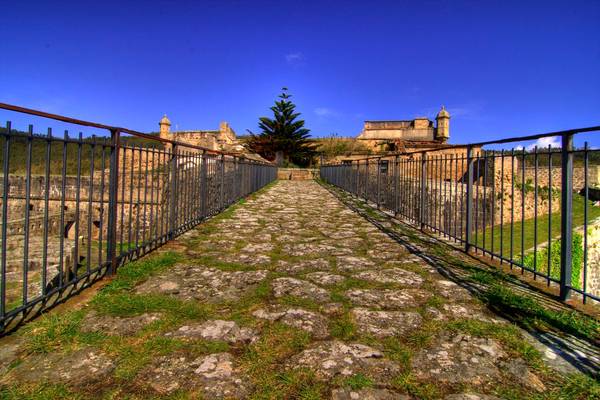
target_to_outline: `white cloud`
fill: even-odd
[[[305,60],[303,53],[299,52],[293,52],[295,53],[290,53],[285,55],[285,58],[288,63],[293,65],[297,65],[303,63]]]
[[[318,116],[323,117],[334,116],[338,114],[330,108],[322,107],[317,107],[319,108],[315,108],[314,113]]]
[[[526,149],[530,151],[533,150],[537,145],[538,149],[547,148],[548,146],[555,147],[553,148],[561,147],[561,142],[560,138],[555,136],[556,137],[544,137],[537,140],[532,144],[526,147]]]

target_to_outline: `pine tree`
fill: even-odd
[[[250,132],[250,137],[246,145],[248,149],[259,154],[270,161],[274,161],[277,157],[278,153],[282,154],[284,164],[290,163],[302,166],[310,164],[316,153],[315,147],[310,138],[310,130],[304,127],[305,121],[297,118],[302,114],[295,112],[296,106],[290,99],[292,96],[287,93],[288,89],[284,87],[275,105],[270,108],[273,112],[273,118],[263,117],[259,117],[259,126],[261,133],[257,135]]]

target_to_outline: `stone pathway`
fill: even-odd
[[[83,308],[41,318],[5,340],[0,352],[0,398],[90,398],[315,399],[394,399],[439,398],[447,399],[554,398],[574,378],[564,371],[554,372],[514,325],[492,313],[466,290],[439,274],[436,270],[347,207],[314,181],[280,181],[237,207],[183,235],[147,259],[123,268],[118,276]]]

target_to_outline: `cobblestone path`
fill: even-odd
[[[447,399],[558,398],[567,385],[585,385],[588,378],[553,370],[514,325],[488,311],[478,299],[347,207],[322,186],[312,181],[281,181],[177,239],[150,257],[122,268],[117,277],[83,305],[44,316],[4,340],[0,349],[1,398],[95,398],[310,399],[394,399],[439,398]]]

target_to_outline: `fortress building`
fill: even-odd
[[[159,122],[159,136],[162,138],[172,140],[206,148],[210,150],[220,151],[237,154],[245,158],[257,161],[269,162],[257,154],[251,153],[245,148],[228,122],[221,122],[218,130],[200,130],[170,131],[171,123],[168,117],[164,115]]]
[[[449,129],[450,115],[446,109],[442,106],[435,119],[436,123],[430,120],[426,117],[418,117],[412,120],[365,121],[363,129],[356,139],[362,141],[370,148],[374,150],[387,151],[392,151],[407,148],[435,147],[447,143],[449,136]]]
[[[204,147],[213,150],[232,152],[244,152],[243,146],[237,141],[236,134],[227,121],[221,122],[218,130],[203,130],[181,131],[170,132],[171,122],[165,114],[159,123],[160,131],[160,137],[167,139],[174,140]]]

